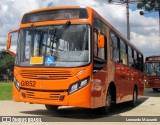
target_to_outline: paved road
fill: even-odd
[[[63,107],[59,108],[58,112],[55,113],[47,111],[44,106],[44,105],[37,104],[19,103],[11,101],[0,101],[0,116],[42,116],[46,118],[44,119],[49,119],[51,118],[56,121],[68,121],[68,122],[72,121],[76,122],[78,121],[85,122],[90,121],[94,122],[107,121],[107,119],[114,119],[116,121],[117,116],[160,116],[160,92],[156,93],[154,92],[150,89],[146,89],[143,98],[139,100],[138,104],[139,105],[134,108],[130,107],[129,103],[124,103],[116,105],[115,107],[110,114],[106,115],[96,115],[92,110],[79,108],[71,107]]]

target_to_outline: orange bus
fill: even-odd
[[[14,71],[14,76],[13,97],[16,102],[24,102],[44,104],[48,110],[54,110],[61,106],[74,106],[94,109],[96,108],[105,113],[109,111],[110,107],[114,104],[129,101],[131,101],[134,106],[138,99],[143,95],[144,87],[143,60],[143,54],[93,9],[89,7],[71,6],[64,6],[60,7],[46,8],[32,11],[24,15],[20,24],[20,28],[8,34],[8,40],[7,49],[12,55],[16,56]],[[12,35],[16,34],[18,32],[17,49],[16,53],[12,52],[10,49],[12,41]]]
[[[158,56],[150,56],[146,57],[145,62],[145,73],[147,80],[147,84],[145,86],[146,88],[150,88],[154,89],[152,90],[157,92],[160,88],[160,56],[156,55]]]

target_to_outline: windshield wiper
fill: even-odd
[[[71,23],[70,21],[67,21],[66,24],[65,23],[61,29],[57,31],[56,29],[55,32],[51,40],[51,42],[55,43],[59,41],[59,40],[67,29],[68,29]]]

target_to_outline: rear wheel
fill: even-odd
[[[153,91],[158,92],[158,88],[153,88]]]
[[[45,104],[46,109],[50,111],[56,111],[58,108],[58,106],[54,105],[49,105]]]
[[[137,104],[137,100],[138,92],[136,87],[135,86],[133,93],[132,102],[131,100],[131,104],[134,108]]]

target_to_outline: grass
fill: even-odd
[[[0,82],[0,100],[12,100],[12,82]]]

